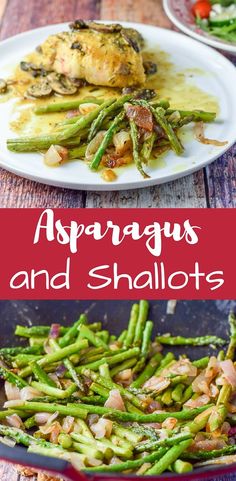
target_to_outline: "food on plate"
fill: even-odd
[[[193,338],[163,334],[152,338],[154,323],[149,320],[147,301],[132,306],[129,322],[126,329],[117,336],[102,328],[100,321],[88,325],[86,315],[82,313],[76,322],[69,327],[58,324],[51,325],[17,326],[15,334],[29,342],[11,347],[2,347],[0,351],[1,359],[0,376],[4,384],[6,400],[0,414],[0,441],[11,445],[20,444],[26,446],[29,452],[58,457],[72,462],[78,469],[90,472],[129,472],[141,475],[159,475],[170,469],[177,473],[185,473],[201,466],[236,462],[235,423],[236,368],[233,361],[235,356],[236,318],[232,313],[229,317],[230,337],[226,350],[221,350],[228,342],[211,334]],[[192,360],[184,354],[184,346],[203,346],[207,345],[221,348],[218,353]],[[163,351],[165,346],[179,346],[180,354],[176,356],[171,350]]]
[[[179,156],[185,151],[179,137],[179,131],[183,126],[192,122],[201,123],[201,137],[198,136],[198,140],[204,143],[216,145],[223,145],[227,142],[221,142],[204,138],[203,127],[203,122],[211,122],[215,120],[216,113],[197,110],[190,111],[171,109],[169,101],[157,98],[155,91],[144,89],[108,99],[99,99],[93,98],[76,101],[62,102],[43,105],[35,109],[35,115],[43,115],[51,112],[71,110],[76,109],[76,114],[66,118],[53,127],[52,131],[41,136],[31,137],[21,137],[14,139],[8,139],[7,144],[8,149],[14,152],[32,152],[47,151],[44,155],[44,162],[49,166],[58,166],[65,162],[76,158],[82,159],[87,162],[92,170],[96,171],[101,167],[111,170],[134,162],[141,175],[145,178],[149,177],[143,166],[148,163],[152,155],[158,156],[162,153],[171,149]]]
[[[194,15],[198,26],[211,35],[221,38],[223,40],[234,43],[236,42],[236,4],[234,0],[201,0],[194,3],[192,9]]]
[[[164,76],[168,87],[168,72],[161,65],[159,74],[157,62],[164,54],[145,51],[144,40],[137,30],[116,24],[105,24],[78,20],[71,24],[69,31],[49,36],[36,50],[21,61],[12,80],[0,80],[0,90],[4,95],[11,90],[8,85],[12,84],[21,100],[16,106],[15,112],[31,119],[20,137],[7,139],[7,148],[13,152],[37,152],[42,154],[44,164],[49,167],[57,167],[75,159],[83,160],[93,172],[99,171],[104,182],[113,182],[117,180],[118,169],[134,164],[143,178],[148,179],[154,162],[163,154],[171,150],[179,157],[184,153],[183,127],[196,122],[195,138],[202,143],[221,147],[227,143],[205,137],[203,123],[214,122],[217,112],[217,102],[206,103],[207,94],[203,93],[205,110],[201,108],[194,110],[187,102],[183,102],[184,107],[176,108],[172,103],[173,93],[167,86],[164,90],[165,99],[158,92]],[[182,94],[178,88],[181,77],[177,72],[176,85],[177,106]],[[20,119],[17,124],[25,124]]]
[[[50,36],[45,42],[41,44],[39,51],[39,66],[43,68],[47,71],[53,71],[57,73],[73,79],[82,79],[91,84],[106,86],[123,87],[142,84],[145,80],[145,73],[141,51],[143,46],[143,40],[140,34],[135,30],[129,28],[125,28],[118,24],[105,24],[93,22],[86,22],[79,20],[71,24],[71,31]]]

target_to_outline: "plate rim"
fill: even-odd
[[[189,27],[184,24],[174,15],[170,6],[170,0],[163,0],[163,7],[166,14],[173,24],[177,27],[183,32],[187,35],[188,35],[192,38],[201,42],[208,46],[219,49],[226,52],[233,54],[233,53],[236,54],[236,45],[231,45],[228,43],[224,43],[214,37],[210,38],[211,37],[206,37],[203,35],[194,31]]]
[[[236,140],[236,132],[234,137],[226,146],[222,148],[220,153],[213,154],[210,159],[205,159],[196,165],[191,165],[183,171],[170,173],[159,178],[142,179],[134,181],[123,182],[118,184],[116,182],[100,184],[89,182],[85,184],[71,181],[65,181],[58,179],[52,179],[43,177],[39,174],[30,172],[27,168],[18,168],[4,160],[5,155],[0,150],[0,166],[6,170],[19,176],[45,185],[76,190],[95,191],[114,191],[129,190],[155,186],[170,182],[187,176],[202,169],[213,162],[231,148],[234,144]],[[33,32],[44,32],[52,27],[63,28],[68,28],[69,22],[62,22],[48,25],[25,31],[10,37],[0,42],[0,48],[8,44],[16,41],[20,38],[32,35]],[[194,46],[199,45],[198,41],[192,38],[188,38],[182,33],[153,25],[134,22],[126,22],[120,21],[121,24],[131,26],[135,28],[141,27],[154,29],[158,31],[163,31],[168,32],[171,36],[189,40]],[[233,66],[232,62],[219,52],[215,50],[207,44],[201,44],[201,48],[207,52],[209,52],[215,56],[215,62],[217,57],[231,69],[236,73],[235,67]],[[102,22],[109,23],[115,22],[111,21],[102,20]]]

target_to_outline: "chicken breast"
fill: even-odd
[[[142,44],[142,37],[138,32],[132,29],[126,29],[117,24],[113,25],[106,25],[92,22],[86,23],[82,21],[76,21],[72,26],[71,31],[51,36],[41,45],[40,64],[46,69],[55,71],[56,73],[63,74],[69,78],[82,79],[91,84],[101,86],[120,87],[124,87],[143,84],[145,80],[145,74],[141,52]]]

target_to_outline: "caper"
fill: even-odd
[[[27,89],[26,94],[27,96],[34,97],[38,98],[48,96],[51,94],[53,89],[47,80],[43,80],[39,82],[32,85]]]
[[[7,83],[4,79],[0,79],[0,94],[6,93],[7,89],[8,85],[7,87]]]

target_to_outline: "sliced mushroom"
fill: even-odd
[[[156,73],[157,71],[157,64],[151,61],[144,61],[143,64],[145,72],[145,74],[150,75],[152,75]]]
[[[71,84],[77,87],[77,88],[80,87],[84,86],[88,83],[83,79],[73,78],[68,78],[67,81]]]
[[[139,53],[140,51],[140,47],[138,43],[135,38],[130,35],[123,29],[121,32],[123,38],[135,51],[135,52]]]
[[[74,30],[85,29],[89,28],[87,23],[83,20],[82,19],[78,19],[76,20],[72,23],[69,26],[70,29]]]
[[[122,30],[122,26],[119,24],[106,24],[94,22],[88,22],[88,27],[93,30],[103,33],[110,33],[119,32]]]
[[[45,69],[30,62],[22,61],[20,63],[20,67],[23,71],[31,73],[33,77],[44,76],[45,76],[49,73]]]
[[[53,89],[52,88],[48,81],[45,79],[32,85],[28,88],[26,92],[26,96],[34,97],[38,98],[48,96],[51,94]]]
[[[52,73],[46,77],[53,91],[59,94],[64,95],[72,95],[76,93],[77,91],[77,87],[67,79],[59,74],[53,73]]]
[[[139,91],[138,89],[135,95],[135,98],[140,99],[150,100],[156,96],[156,91],[152,89],[140,89]]]
[[[4,79],[0,79],[0,94],[6,93],[8,87],[7,83]]]

